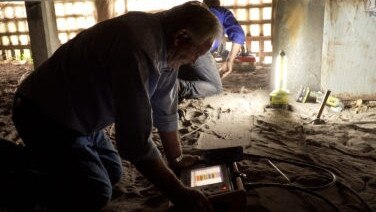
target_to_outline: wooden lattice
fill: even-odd
[[[247,36],[246,45],[248,51],[256,56],[258,64],[270,64],[272,55],[271,34],[271,21],[272,0],[243,0],[241,1],[225,0],[221,1],[222,5],[231,10],[243,28]],[[24,2],[5,2],[0,4],[0,60],[15,59],[30,59],[30,42]],[[81,1],[73,0],[54,1],[54,6],[59,40],[61,44],[72,38],[82,30],[94,25],[97,21],[96,16],[95,1],[85,0]],[[136,5],[137,0],[110,0],[115,2],[115,10],[119,11],[119,7],[125,7],[122,12],[116,12],[115,16],[123,12],[132,10],[132,5]],[[124,5],[124,1],[129,5]]]
[[[271,0],[267,1],[260,0],[256,1],[248,0],[250,1],[243,1],[243,5],[238,5],[224,6],[232,11],[245,32],[247,37],[246,43],[248,51],[256,56],[257,63],[262,64],[270,64],[272,60],[272,47],[271,42],[272,38],[271,34],[272,28],[272,5]]]
[[[0,3],[0,60],[17,59],[31,59],[30,50],[30,41],[28,33],[28,27],[27,23],[25,7],[23,2],[12,2],[8,3]]]

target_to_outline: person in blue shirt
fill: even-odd
[[[215,95],[220,93],[222,90],[222,84],[221,79],[225,78],[232,72],[234,60],[245,41],[245,33],[231,11],[221,6],[220,5],[220,0],[204,0],[203,2],[207,5],[212,13],[217,17],[221,24],[224,32],[232,43],[231,51],[230,51],[218,70],[217,64],[212,55],[213,52],[217,50],[221,43],[221,40],[216,40],[209,51],[197,59],[197,61],[192,65],[183,65],[179,70],[179,99],[188,98],[197,98]]]
[[[28,198],[33,198],[33,192],[41,194],[42,200],[53,211],[97,211],[111,201],[113,185],[119,181],[122,175],[122,165],[120,157],[130,161],[145,177],[165,194],[175,206],[191,211],[209,211],[211,207],[207,197],[200,191],[184,186],[169,167],[182,168],[194,164],[199,158],[192,155],[183,155],[177,131],[178,126],[177,103],[177,70],[182,64],[193,63],[200,56],[209,50],[214,40],[222,36],[222,28],[215,16],[199,2],[188,2],[168,10],[156,13],[132,12],[101,22],[90,28],[82,31],[77,36],[61,46],[56,52],[24,80],[17,89],[13,109],[13,121],[20,136],[24,142],[29,161],[37,169],[34,173],[46,177],[32,183],[22,192],[15,194],[11,187],[7,197],[31,194]],[[157,128],[161,138],[167,162],[165,163],[151,136],[153,126]],[[116,150],[103,129],[115,122],[116,140]]]

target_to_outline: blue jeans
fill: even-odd
[[[34,193],[40,194],[41,201],[53,210],[72,211],[70,210],[93,211],[98,210],[111,200],[112,192],[112,185],[118,182],[122,175],[122,166],[120,157],[112,144],[110,139],[105,135],[103,131],[94,132],[89,135],[83,135],[75,131],[59,125],[45,115],[32,102],[16,96],[13,109],[13,120],[20,136],[23,140],[26,146],[27,158],[27,163],[32,164],[32,173],[36,173],[35,179],[44,179],[36,181],[41,184]]]
[[[195,98],[211,96],[222,92],[222,84],[220,76],[214,59],[209,50],[208,52],[203,55],[199,57],[193,65],[184,65],[180,67],[178,76],[179,88],[179,98]]]

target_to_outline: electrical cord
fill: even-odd
[[[244,153],[244,159],[248,159],[248,160],[256,158],[263,159],[272,160],[289,164],[291,164],[302,167],[308,167],[323,171],[328,174],[332,178],[330,182],[326,184],[318,186],[309,186],[305,187],[288,184],[274,183],[252,183],[246,182],[245,184],[246,190],[254,188],[267,187],[278,187],[299,190],[310,194],[314,196],[323,200],[338,211],[339,211],[338,207],[337,207],[329,200],[323,196],[310,190],[317,190],[321,189],[328,188],[337,184],[343,187],[348,190],[364,205],[368,212],[372,212],[371,208],[365,200],[355,191],[349,187],[342,183],[338,181],[336,175],[327,168],[322,166],[315,165],[304,162],[292,160],[288,160],[275,158],[266,156],[256,155],[257,154]]]
[[[367,209],[368,212],[372,212],[372,210],[368,203],[354,190],[348,186],[343,183],[339,181],[337,181],[337,184],[343,187],[348,190],[354,195],[358,198],[358,200],[362,202],[362,204],[364,204]]]
[[[291,164],[302,167],[308,167],[316,169],[326,173],[330,176],[331,176],[331,181],[328,183],[323,185],[317,186],[312,186],[300,187],[303,188],[313,190],[317,190],[327,188],[332,186],[336,183],[337,179],[335,174],[329,170],[323,167],[307,163],[298,161],[288,160],[280,159],[271,157],[256,155],[254,154],[244,153],[245,158],[257,158],[270,160]]]

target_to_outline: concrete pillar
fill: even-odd
[[[124,0],[125,10],[124,14],[125,13],[129,12],[128,11],[128,0]]]
[[[58,38],[56,19],[53,1],[25,1],[25,5],[26,9],[30,40],[31,42],[31,48],[32,56],[34,64],[34,68],[36,68],[40,65],[49,57],[53,54],[53,53],[60,45]]]
[[[323,54],[322,60],[323,60],[321,80],[323,89],[330,89],[334,95],[344,100],[354,100],[358,99],[369,100],[376,100],[376,62],[375,58],[376,52],[376,44],[375,40],[376,28],[376,17],[371,16],[365,11],[364,2],[347,0],[345,1],[336,1],[326,0],[324,27]]]
[[[96,10],[96,14],[97,22],[100,22],[111,18],[115,16],[114,0],[96,0],[95,3]]]
[[[287,88],[293,93],[299,90],[300,86],[307,86],[315,90],[320,89],[321,81],[321,66],[323,38],[323,29],[325,5],[325,0],[273,0],[273,62],[271,82],[273,88],[274,83],[274,75],[277,56],[280,50],[284,50],[288,59],[287,70]]]

